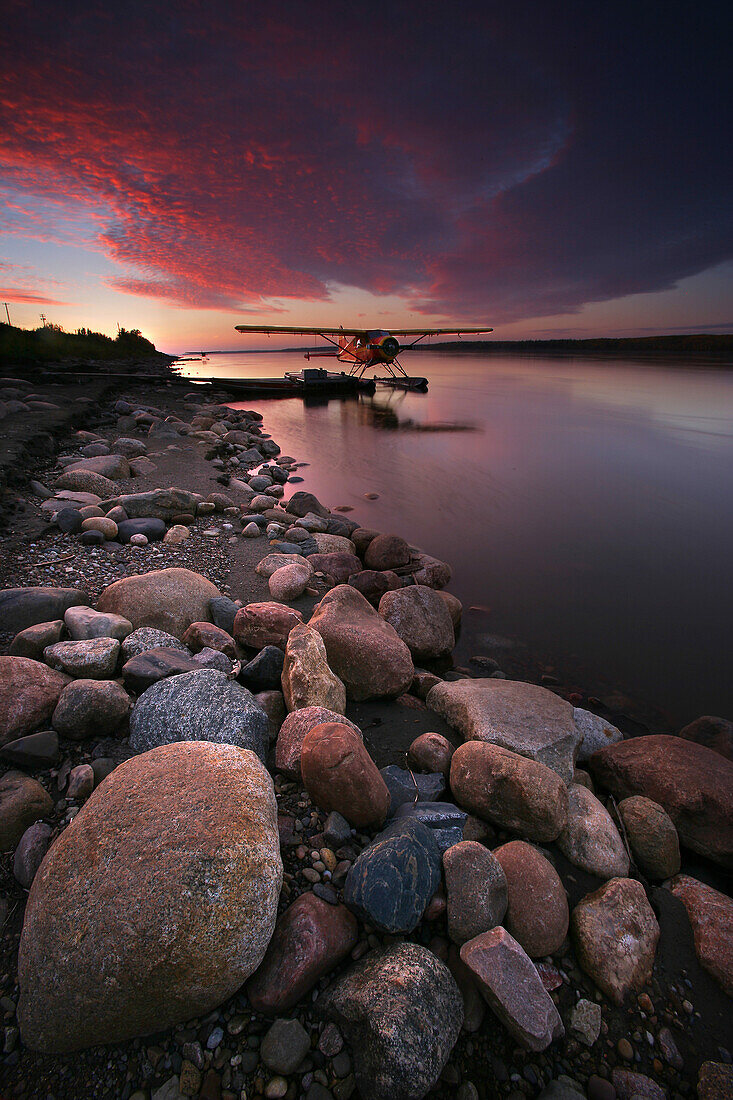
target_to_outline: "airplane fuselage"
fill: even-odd
[[[339,336],[339,352],[337,357],[339,361],[352,363],[356,360],[367,365],[374,363],[392,363],[400,351],[399,341],[388,332],[383,330],[370,330],[353,337]]]

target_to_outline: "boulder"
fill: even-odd
[[[122,454],[109,454],[105,455],[85,458],[67,467],[65,472],[91,471],[113,481],[117,479],[126,479],[130,477],[130,469],[127,459]]]
[[[234,621],[236,614],[240,606],[226,596],[219,596],[210,600],[210,616],[216,626],[224,630],[229,634],[233,636],[233,631]]]
[[[271,745],[276,741],[280,729],[287,713],[282,692],[277,690],[264,690],[253,694],[257,704],[265,713],[268,719],[268,737]]]
[[[733,899],[688,875],[675,875],[670,884],[670,891],[684,904],[692,928],[696,955],[700,963],[716,980],[729,997],[733,997]]]
[[[419,821],[409,818],[393,822],[360,854],[349,870],[344,888],[344,901],[357,916],[382,932],[390,934],[409,933],[416,928],[441,881],[441,854],[432,831]]]
[[[0,744],[4,744],[36,729],[50,718],[62,691],[68,682],[68,677],[49,668],[40,662],[17,656],[0,656]]]
[[[418,552],[411,554],[411,564],[414,570],[412,576],[414,583],[427,586],[436,589],[442,589],[450,582],[452,575],[452,570],[449,564],[424,553]]]
[[[306,563],[305,565],[293,564],[284,566],[274,572],[270,577],[268,583],[270,594],[275,601],[282,602],[296,599],[303,594],[313,575],[313,569],[311,565]]]
[[[410,745],[407,756],[408,763],[415,769],[424,772],[440,773],[447,777],[450,771],[450,764],[455,747],[443,735],[433,732],[427,732],[417,737]]]
[[[155,518],[169,521],[173,516],[181,514],[196,514],[197,505],[203,499],[200,494],[172,487],[167,489],[157,489],[146,492],[121,495],[105,502],[109,507],[117,506],[122,507],[129,518]],[[101,494],[106,497],[111,494]]]
[[[276,571],[287,566],[294,565],[311,568],[307,558],[297,554],[288,554],[274,553],[268,555],[260,561],[255,568],[255,572],[266,579],[269,579]]]
[[[247,983],[247,993],[250,1004],[255,1011],[270,1015],[289,1011],[314,988],[320,979],[342,962],[355,946],[358,938],[357,921],[345,905],[331,905],[308,890],[299,896],[278,919],[273,936],[261,965]]]
[[[660,805],[642,796],[632,796],[618,803],[618,812],[635,860],[643,874],[652,879],[664,880],[678,873],[681,864],[678,834],[670,817]]]
[[[380,534],[370,540],[364,552],[364,564],[367,568],[381,571],[386,570],[391,570],[410,564],[410,548],[408,543],[399,536],[388,534]]]
[[[42,659],[44,649],[62,639],[66,629],[63,619],[51,622],[38,624],[24,629],[14,637],[8,650],[8,655],[28,658],[34,660]]]
[[[182,642],[194,654],[198,653],[205,648],[213,649],[223,653],[234,661],[237,656],[235,643],[233,638],[228,632],[209,622],[196,622],[191,624],[182,637]]]
[[[726,867],[733,867],[733,763],[706,746],[667,734],[636,737],[602,749],[591,757],[590,769],[594,779],[619,799],[639,793],[661,805],[675,824],[682,844]]]
[[[75,605],[88,605],[89,596],[81,590],[40,586],[34,587],[5,589],[0,591],[0,632],[18,632],[28,627],[63,619],[65,613],[68,608]]]
[[[460,958],[469,969],[482,995],[498,1019],[522,1047],[537,1052],[544,1050],[554,1041],[565,1034],[559,1014],[534,965],[519,943],[502,927],[497,927],[470,940],[461,947]]]
[[[36,780],[19,772],[10,770],[0,777],[0,852],[9,852],[15,848],[28,827],[53,812],[54,804],[49,794]]]
[[[94,638],[115,638],[122,642],[132,631],[132,625],[129,620],[114,614],[104,614],[84,606],[75,606],[67,610],[64,616],[64,622],[70,639],[74,641],[88,640]]]
[[[386,623],[362,595],[349,585],[338,585],[324,596],[314,610],[309,625],[320,633],[325,643],[329,667],[345,684],[348,698],[358,701],[378,697],[399,695],[407,691],[413,679],[414,669],[409,649],[390,625]]]
[[[274,1021],[263,1038],[259,1048],[260,1059],[269,1070],[281,1075],[292,1074],[297,1070],[310,1050],[310,1036],[298,1019],[280,1019]]]
[[[452,620],[444,600],[431,588],[420,585],[414,585],[386,593],[379,602],[379,614],[393,627],[400,638],[407,644],[414,660],[434,659],[451,652],[455,644],[455,638]]]
[[[82,523],[82,532],[95,531],[103,535],[104,539],[108,541],[116,539],[118,535],[118,526],[115,521],[104,516],[91,516],[84,519]]]
[[[519,681],[482,678],[444,682],[435,686],[427,696],[427,706],[439,714],[468,741],[478,741],[499,746],[553,769],[567,783],[572,781],[576,754],[581,735],[574,722],[572,706],[545,688]]]
[[[15,764],[38,770],[42,770],[56,766],[60,761],[59,741],[57,733],[52,730],[30,734],[6,743],[0,750],[0,759],[11,764]]]
[[[113,735],[128,716],[131,704],[129,696],[117,682],[92,679],[77,679],[67,685],[62,691],[52,717],[52,725],[59,734],[72,740],[81,740],[94,735],[100,738]]]
[[[355,548],[353,542],[348,538],[343,535],[327,532],[318,532],[316,531],[311,534],[317,546],[318,556],[322,555],[340,554],[353,556],[358,564],[357,571],[360,571],[362,567],[360,561],[355,555]]]
[[[152,685],[137,699],[130,717],[130,745],[137,752],[146,752],[159,746],[186,741],[201,741],[228,744],[251,750],[264,761],[268,745],[268,719],[247,689],[229,680],[222,671],[203,669],[170,677]]]
[[[291,711],[307,707],[320,706],[343,715],[346,709],[346,690],[343,683],[331,670],[328,664],[325,645],[320,634],[311,627],[299,622],[291,631],[287,640],[282,676],[282,688],[287,708]]]
[[[95,494],[102,498],[111,498],[118,492],[118,487],[115,482],[93,471],[78,468],[73,470],[66,470],[56,479],[56,489],[73,490],[78,490],[82,492]]]
[[[573,715],[576,726],[581,734],[581,739],[576,758],[578,762],[586,762],[593,753],[606,746],[623,740],[623,734],[614,726],[599,716],[582,708],[574,707]]]
[[[452,803],[434,801],[430,802],[417,802],[403,803],[397,810],[394,817],[395,822],[409,818],[420,822],[432,831],[441,854],[464,839],[464,829],[468,816]]]
[[[267,645],[249,662],[242,668],[239,677],[240,681],[253,692],[259,692],[271,690],[280,690],[285,656],[282,649],[273,645]]]
[[[73,677],[107,680],[113,678],[120,650],[120,640],[107,637],[97,637],[81,641],[62,641],[44,649],[44,659],[48,665]]]
[[[110,450],[115,454],[124,455],[127,459],[140,457],[147,454],[147,445],[140,440],[127,437],[120,437],[111,444]]]
[[[458,1037],[463,1020],[463,1001],[456,982],[447,967],[429,949],[413,943],[402,942],[374,951],[331,985],[317,1002],[317,1008],[324,1017],[336,1023],[350,1047],[359,1094],[371,1100],[421,1100],[435,1085]]]
[[[571,931],[579,964],[600,989],[619,1007],[631,990],[639,991],[650,982],[660,931],[656,918],[640,882],[626,878],[614,878],[581,900],[571,914]]]
[[[361,732],[350,720],[337,713],[320,706],[310,706],[292,712],[286,717],[281,726],[277,738],[275,761],[276,768],[289,778],[301,782],[301,752],[303,740],[310,730],[320,725],[336,723],[350,726],[361,738]]]
[[[378,827],[384,822],[389,806],[389,793],[379,772],[364,746],[361,736],[353,727],[341,722],[324,724],[311,728],[304,738],[301,747],[301,771],[303,782],[313,802],[320,808],[327,811],[334,810],[340,813],[355,827]]]
[[[629,857],[620,835],[609,813],[597,798],[583,785],[571,783],[568,790],[568,814],[566,826],[557,838],[557,844],[560,850],[570,862],[591,874],[604,879],[625,878],[629,871]]]
[[[494,850],[494,855],[504,871],[507,887],[507,908],[503,923],[510,934],[516,939],[531,958],[541,958],[553,954],[559,950],[566,938],[569,922],[568,902],[561,879],[552,865],[535,846],[522,841],[512,841]]]
[[[234,637],[241,645],[259,650],[268,645],[275,645],[284,651],[291,629],[304,621],[301,613],[283,604],[274,602],[251,603],[238,610],[234,623]]]
[[[390,794],[390,803],[388,811],[388,817],[393,817],[401,806],[407,803],[426,802],[436,801],[441,798],[445,791],[445,777],[442,773],[426,774],[416,774],[406,769],[400,768],[396,765],[390,765],[379,770]]]
[[[16,848],[13,859],[13,873],[16,880],[25,890],[29,890],[50,845],[53,829],[47,824],[37,821],[25,830]]]
[[[121,644],[122,661],[126,661],[133,657],[152,649],[167,648],[187,652],[187,648],[179,639],[164,631],[146,627],[142,627],[132,632]]]
[[[54,843],[35,878],[27,906],[19,950],[19,1023],[24,1044],[34,1050],[57,1053],[159,1032],[198,1015],[204,1016],[234,994],[259,965],[273,932],[282,877],[277,827],[277,809],[271,778],[255,756],[234,746],[197,743],[167,745],[121,763],[107,778]]]
[[[123,665],[122,672],[125,688],[139,695],[152,685],[166,678],[198,670],[202,666],[197,658],[184,651],[165,647],[150,649],[130,659]],[[223,672],[231,671],[231,661]],[[219,651],[207,651],[213,653]]]
[[[308,562],[314,572],[320,572],[326,574],[337,584],[341,584],[347,582],[351,576],[361,571],[362,567],[360,560],[350,551],[339,551],[327,552],[323,551],[309,555]],[[335,536],[318,535],[317,538],[332,538]]]
[[[443,852],[443,866],[446,886],[448,935],[453,942],[460,945],[501,924],[507,908],[507,882],[502,866],[493,854],[479,842],[465,840],[454,845]]]
[[[461,601],[451,593],[443,591],[438,591],[439,596],[445,604],[448,610],[454,629],[457,630],[461,622],[463,607]]]
[[[378,606],[381,597],[387,592],[401,587],[400,579],[393,571],[362,570],[349,576],[347,583],[358,590],[373,606]]]
[[[296,491],[285,505],[286,510],[293,515],[302,517],[311,512],[318,516],[329,516],[329,510],[323,506],[313,494],[303,491]]]
[[[731,1064],[720,1062],[706,1061],[700,1066],[697,1084],[697,1094],[698,1100],[729,1100],[733,1093],[733,1068]]]
[[[667,1092],[658,1082],[643,1074],[617,1067],[612,1070],[611,1077],[611,1085],[614,1089],[617,1100],[667,1100]]]
[[[451,760],[450,781],[451,789],[457,801],[472,813],[503,828],[520,833],[530,839],[544,842],[556,839],[566,825],[568,805],[567,787],[555,772],[546,766],[495,745],[470,740],[456,749]]]
[[[183,568],[175,567],[122,578],[104,589],[97,603],[97,610],[119,614],[130,620],[135,628],[152,627],[180,637],[193,622],[210,621],[209,600],[221,595],[215,585],[199,574]]]
[[[143,517],[139,518],[132,518],[122,521],[118,524],[118,538],[121,543],[126,544],[131,542],[135,535],[144,535],[148,542],[155,542],[163,540],[166,534],[166,525],[163,519],[151,517]]]
[[[680,730],[679,737],[701,744],[719,753],[728,759],[733,761],[733,721],[714,716],[702,716]]]

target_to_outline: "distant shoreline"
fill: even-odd
[[[644,338],[601,338],[579,339],[529,340],[509,341],[505,340],[447,341],[436,344],[419,344],[415,350],[463,352],[477,351],[498,353],[517,352],[533,354],[584,355],[627,355],[655,357],[677,357],[693,359],[727,359],[733,366],[733,335],[704,334],[700,335],[682,335],[656,336]]]

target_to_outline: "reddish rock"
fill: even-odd
[[[443,735],[433,732],[428,732],[421,735],[412,742],[408,751],[408,762],[414,769],[429,773],[439,773],[449,776],[451,760],[454,752],[454,747]]]
[[[399,579],[393,572],[383,572],[375,570],[362,570],[349,576],[348,583],[359,591],[373,606],[377,606],[383,595],[394,588],[400,587]],[[393,584],[389,578],[393,578],[397,583]]]
[[[692,927],[696,954],[702,966],[710,972],[729,996],[733,998],[733,899],[687,875],[675,875],[670,885],[671,892],[684,903]]]
[[[463,997],[464,1011],[464,1017],[463,1030],[469,1033],[473,1033],[479,1030],[486,1013],[486,1003],[480,993],[474,976],[469,968],[460,958],[459,950],[455,944],[451,944],[448,953],[447,965],[453,976]]]
[[[591,874],[604,879],[627,876],[629,872],[629,857],[620,835],[609,813],[598,799],[583,785],[571,783],[568,790],[568,818],[566,826],[557,839],[557,844],[560,850],[570,862]]]
[[[355,917],[344,905],[330,905],[309,891],[298,897],[278,919],[274,934],[261,965],[247,984],[247,993],[253,1010],[271,1015],[289,1011],[316,985],[320,978],[331,971],[351,952],[358,939],[358,929]]]
[[[443,864],[447,895],[447,913],[448,933],[452,941],[459,945],[497,926],[502,922],[507,906],[507,882],[501,865],[491,852],[477,841],[464,840],[450,847],[443,853]]]
[[[338,713],[321,706],[310,706],[291,712],[282,723],[277,738],[275,763],[277,769],[289,778],[297,781],[301,781],[301,751],[304,738],[314,727],[328,723],[337,723],[351,727],[361,738],[361,731],[348,719]]]
[[[8,650],[8,655],[24,657],[34,660],[42,660],[44,649],[60,641],[66,633],[65,622],[61,619],[51,622],[38,624],[28,627],[16,634]]]
[[[616,1092],[617,1100],[666,1100],[666,1091],[657,1082],[645,1075],[621,1068],[616,1066],[612,1072],[611,1079]]]
[[[562,1021],[531,960],[516,940],[503,927],[497,927],[465,943],[460,952],[460,957],[470,970],[478,985],[479,990],[497,1017],[515,1039],[525,1048],[539,1052],[564,1035]]]
[[[279,603],[271,602],[247,604],[236,613],[233,630],[236,641],[242,645],[259,650],[268,645],[273,645],[285,650],[289,634],[293,627],[304,622],[301,612]]]
[[[632,796],[618,803],[618,813],[635,860],[643,873],[651,879],[665,880],[680,871],[680,851],[678,834],[670,817],[660,805],[642,796]]]
[[[234,640],[226,631],[208,622],[194,622],[185,632],[181,640],[194,655],[205,648],[213,649],[225,654],[233,660],[237,658],[236,648]]]
[[[395,630],[409,648],[414,660],[433,659],[451,652],[455,644],[454,628],[449,610],[440,595],[431,588],[421,585],[413,585],[385,594],[379,604],[379,613]]]
[[[460,600],[451,593],[443,591],[438,591],[438,594],[445,604],[449,612],[454,629],[457,629],[460,624],[462,616],[462,604]]]
[[[373,539],[369,541],[364,553],[364,563],[367,568],[381,571],[394,569],[406,565],[410,562],[410,551],[409,544],[399,536],[387,534],[379,534]]]
[[[24,1044],[34,1050],[57,1053],[159,1032],[198,1015],[204,1016],[233,995],[259,966],[275,927],[282,872],[277,826],[277,807],[271,778],[252,752],[228,745],[197,741],[171,744],[148,751],[120,764],[101,784],[53,844],[34,879],[26,909],[18,960],[19,993],[18,1018]]]
[[[640,793],[661,805],[675,824],[681,840],[687,847],[727,867],[733,867],[733,763],[707,747],[678,737],[666,735],[649,735],[630,739],[604,748],[591,757],[590,769],[594,779],[619,799]]]
[[[359,734],[351,727],[339,722],[320,725],[310,730],[304,739],[301,750],[301,771],[304,784],[311,798],[318,807],[326,811],[335,810],[356,827],[380,827],[385,820],[390,803],[389,791],[379,771],[369,755]]]
[[[718,753],[733,761],[733,721],[714,716],[702,716],[680,730],[679,735],[680,737],[703,745]]]
[[[313,576],[313,570],[310,564],[302,565],[295,563],[278,568],[270,577],[268,583],[270,594],[275,601],[284,602],[296,599],[302,595]]]
[[[51,717],[63,689],[69,682],[69,677],[37,661],[17,656],[1,656],[0,661],[0,746],[36,729]]]
[[[36,780],[18,771],[9,771],[0,778],[0,852],[10,852],[16,847],[27,828],[43,817],[53,813],[53,802],[50,796]]]
[[[401,695],[408,690],[414,675],[414,668],[410,651],[394,630],[356,589],[348,585],[339,585],[326,594],[316,607],[309,624],[320,633],[325,643],[329,666],[346,686],[348,698],[358,701],[373,698]]]
[[[351,534],[351,539],[355,546],[357,554],[362,558],[369,544],[380,533],[374,530],[362,528],[356,528]]]
[[[452,757],[450,773],[451,790],[459,804],[485,820],[538,841],[555,840],[567,823],[568,789],[558,775],[549,768],[498,746],[470,740],[457,748]]]
[[[598,890],[586,896],[574,909],[571,918],[572,934],[580,966],[612,1001],[620,1006],[631,990],[640,990],[650,982],[660,931],[656,918],[640,882],[626,878],[616,878],[608,881]]]
[[[90,736],[103,737],[114,733],[128,716],[131,706],[131,701],[126,691],[115,681],[78,679],[71,682],[62,691],[52,717],[53,728],[63,736],[78,741]]]
[[[354,574],[359,573],[362,569],[362,564],[359,558],[349,552],[335,551],[313,554],[307,559],[314,572],[321,572],[331,577],[338,584],[346,582]]]
[[[503,924],[531,958],[541,958],[558,952],[566,937],[569,923],[569,913],[567,899],[561,879],[549,861],[533,846],[522,841],[512,841],[496,849],[493,853],[503,869],[506,877],[508,897],[507,910]]]
[[[421,699],[425,700],[433,687],[442,682],[442,678],[432,673],[417,669],[410,688],[410,691]]]

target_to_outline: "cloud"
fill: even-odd
[[[21,288],[7,287],[0,287],[0,301],[20,303],[61,306],[67,305],[70,303],[60,301],[37,294]]]
[[[173,9],[161,0],[64,6],[11,0],[4,28],[9,47],[0,85],[5,123],[0,132],[0,173],[7,186],[28,197],[9,231],[52,235],[64,203],[72,207],[92,238],[125,272],[109,283],[116,290],[203,309],[269,308],[270,298],[326,301],[333,283],[404,296],[419,312],[493,324],[577,310],[589,302],[665,288],[730,256],[733,237],[722,134],[729,131],[728,107],[717,84],[724,69],[723,36],[713,17],[684,9],[682,28],[669,11],[662,22],[641,5],[592,6],[531,3],[440,5],[374,3],[350,10],[334,3],[237,6],[184,0]]]

